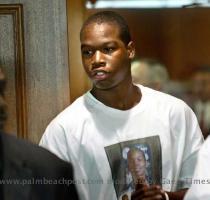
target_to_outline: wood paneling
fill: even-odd
[[[189,74],[197,67],[204,64],[210,64],[210,58],[209,54],[210,50],[210,8],[179,8],[175,9],[134,9],[130,10],[126,9],[114,9],[127,19],[129,25],[135,42],[137,55],[141,57],[151,57],[156,58],[166,64],[172,79],[182,80],[189,78]],[[87,15],[99,11],[99,10],[92,9],[92,10],[87,11]]]
[[[90,84],[86,74],[83,68],[81,60],[80,45],[80,39],[79,37],[80,33],[80,29],[84,20],[85,5],[85,1],[83,0],[79,0],[75,1],[71,0],[67,0],[67,8],[68,26],[68,30],[69,52],[69,56],[70,78],[70,98],[72,103],[76,98],[80,96],[86,91],[90,88]]]

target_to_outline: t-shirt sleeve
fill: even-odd
[[[52,121],[48,126],[45,131],[40,141],[39,145],[47,149],[62,159],[66,161],[70,162],[67,151],[67,143],[64,130],[63,130],[62,126],[54,121]]]

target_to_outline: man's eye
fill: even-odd
[[[106,53],[110,53],[114,52],[115,48],[111,47],[107,47],[102,50]]]
[[[89,57],[93,55],[93,51],[91,50],[82,50],[82,55],[86,57]]]

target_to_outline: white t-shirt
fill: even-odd
[[[124,111],[115,109],[107,106],[101,103],[88,92],[74,102],[56,117],[48,126],[39,144],[48,149],[63,159],[72,163],[74,167],[75,176],[75,180],[81,200],[111,200],[118,199],[130,184],[130,175],[127,165],[127,154],[130,149],[134,147],[144,151],[147,162],[148,176],[161,184],[164,190],[169,191],[174,191],[180,188],[185,188],[190,186],[189,178],[191,178],[193,173],[198,150],[203,140],[197,120],[192,110],[183,101],[169,95],[139,85],[142,93],[142,97],[140,103],[128,110]]]
[[[186,195],[185,200],[209,200],[210,198],[210,169],[209,171],[210,165],[210,137],[208,137],[201,148],[198,155],[198,159],[195,170],[194,176],[193,176],[191,188],[189,189]]]

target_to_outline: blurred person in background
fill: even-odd
[[[132,78],[134,83],[143,85],[154,89],[160,91],[164,92],[181,99],[185,101],[191,108],[192,105],[192,100],[188,84],[184,82],[172,80],[170,79],[168,71],[165,65],[158,61],[158,60],[150,58],[140,58],[142,59],[136,58],[132,63],[131,68]]]
[[[163,91],[164,90],[164,86],[169,80],[169,76],[166,66],[161,63],[158,60],[149,58],[142,58],[140,59],[136,59],[132,62],[131,67],[131,72],[133,80],[134,83],[143,85],[154,89],[159,91]]]
[[[210,66],[201,66],[203,67],[199,67],[194,73],[192,77],[192,89],[194,98],[194,102],[193,109],[198,119],[200,127],[204,137],[205,138],[209,135],[210,127]]]

